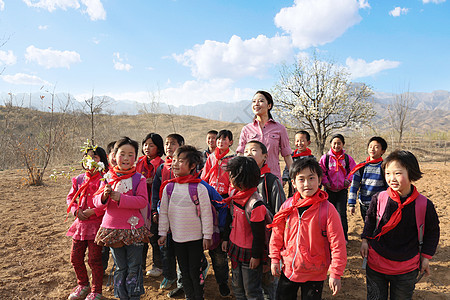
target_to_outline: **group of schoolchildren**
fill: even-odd
[[[245,145],[244,156],[238,156],[231,149],[234,135],[228,130],[207,132],[207,149],[202,153],[192,146],[187,145],[180,134],[169,134],[164,141],[160,135],[151,133],[142,140],[142,156],[137,159],[139,143],[126,137],[108,145],[108,155],[101,147],[91,146],[86,148],[85,155],[107,166],[102,172],[84,165],[86,172],[72,179],[72,188],[67,198],[68,209],[76,218],[66,235],[72,236],[71,262],[77,276],[77,285],[67,299],[102,299],[102,282],[110,248],[114,262],[114,296],[120,299],[139,299],[144,292],[143,276],[163,277],[159,288],[168,290],[176,284],[167,296],[174,297],[183,291],[187,299],[203,299],[204,285],[209,266],[204,251],[208,250],[220,294],[224,298],[231,294],[228,282],[231,262],[231,286],[235,299],[297,299],[297,292],[301,289],[301,299],[321,299],[324,282],[329,274],[329,286],[333,296],[339,292],[347,258],[346,245],[348,241],[347,208],[354,215],[357,198],[364,223],[362,236],[361,254],[366,271],[367,299],[411,299],[416,283],[422,275],[430,273],[429,261],[435,253],[439,238],[439,222],[433,203],[419,193],[412,183],[422,176],[417,160],[411,152],[396,150],[382,160],[388,144],[382,137],[372,137],[367,144],[368,159],[358,165],[344,150],[345,140],[341,134],[334,134],[330,141],[330,150],[317,161],[308,147],[311,143],[308,131],[298,131],[295,136],[295,150],[292,154],[294,165],[283,173],[282,181],[272,173],[266,163],[268,152],[264,144],[254,139]],[[91,287],[83,258],[88,248],[88,263],[92,271]],[[146,273],[146,260],[150,243],[153,266]],[[289,183],[287,201],[283,186]]]

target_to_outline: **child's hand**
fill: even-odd
[[[113,191],[111,186],[110,184],[106,184],[104,190],[103,195],[107,196]]]
[[[250,260],[249,268],[251,269],[255,269],[259,266],[260,262],[260,259],[258,258],[253,258],[253,256]]]
[[[354,215],[356,210],[356,208],[354,205],[353,207],[349,207],[349,213],[352,215]]]
[[[429,276],[430,275],[429,260],[430,259],[421,256],[421,264],[420,273],[425,273],[425,276]]]
[[[88,219],[88,217],[84,214],[83,210],[79,209],[76,211],[78,212],[77,215],[78,219],[83,221]]]
[[[368,243],[367,239],[362,239],[362,245],[361,243],[360,253],[363,258],[367,257],[368,255]]]
[[[351,183],[352,182],[347,179],[345,179],[344,182],[344,187],[347,188],[350,186]]]
[[[147,184],[152,184],[153,182],[153,178],[149,177],[151,178],[147,178],[146,181]]]
[[[153,214],[152,219],[153,222],[157,224],[159,220],[159,216],[158,213],[154,213],[156,214]]]
[[[119,202],[120,200],[121,193],[116,191],[112,191],[110,194],[110,198],[114,201]]]
[[[165,246],[166,242],[166,236],[161,236],[158,240],[158,244],[160,247]]]
[[[280,264],[278,263],[271,263],[271,272],[273,276],[278,277],[279,277],[281,273],[280,268]]]
[[[85,210],[84,209],[83,214],[88,218],[95,214],[95,213],[94,209],[90,209],[90,208]]]
[[[334,296],[338,293],[341,288],[341,281],[342,280],[333,278],[330,275],[329,282],[329,286],[332,292],[333,297]]]
[[[227,252],[228,248],[227,250],[228,242],[229,241],[223,241],[221,247],[223,252]]]
[[[208,250],[210,247],[212,243],[212,240],[210,239],[203,239],[203,248],[204,250]]]

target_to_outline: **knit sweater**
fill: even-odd
[[[359,189],[359,200],[364,204],[368,205],[371,200],[373,195],[379,192],[387,189],[387,184],[384,178],[383,173],[381,166],[382,162],[374,164],[368,164],[362,169],[360,169],[354,173],[349,193],[348,204],[351,205],[355,205],[358,191]],[[363,169],[363,174],[360,173]]]

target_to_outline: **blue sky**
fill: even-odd
[[[154,97],[165,103],[190,105],[215,101],[237,101],[251,98],[255,91],[261,89],[269,90],[276,82],[281,64],[292,63],[294,59],[316,51],[348,69],[352,81],[366,83],[379,92],[402,92],[408,87],[411,92],[431,92],[435,90],[450,90],[450,4],[445,0],[279,0],[275,1],[231,0],[222,1],[206,0],[140,0],[0,0],[0,37],[3,44],[0,48],[0,92],[37,92],[41,89],[73,94],[80,101],[93,95],[148,102]]]

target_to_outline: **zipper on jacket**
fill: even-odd
[[[290,275],[288,279],[291,280],[292,276],[293,276],[295,271],[294,268],[294,264],[297,254],[299,250],[299,246],[300,230],[301,221],[303,214],[308,210],[306,210],[300,215],[299,215],[298,226],[297,234],[296,239],[296,248],[295,252],[291,265],[292,270],[292,274]],[[299,214],[299,213],[298,210],[299,209],[295,209],[297,210],[297,214]]]

